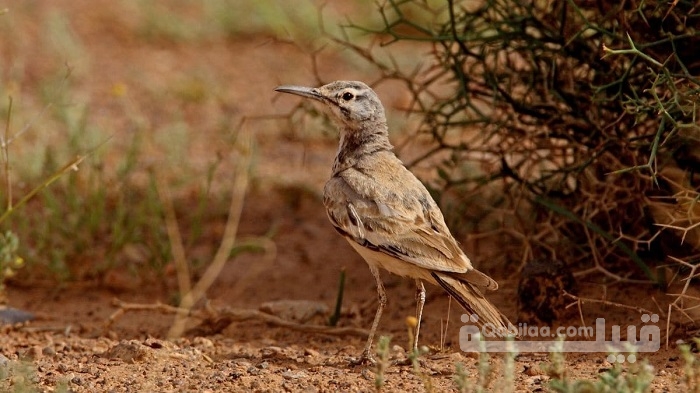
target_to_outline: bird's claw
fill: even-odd
[[[351,366],[369,365],[374,366],[378,363],[377,362],[370,353],[368,350],[363,351],[363,352],[359,358],[351,358],[350,363]]]
[[[416,361],[419,366],[425,366],[426,364],[425,360],[421,358],[413,358],[409,356],[398,359],[397,359],[392,362],[392,365],[397,366],[412,366],[416,363]]]
[[[414,365],[415,362],[422,366],[425,365],[425,360],[420,356],[427,354],[426,350],[421,351],[418,347],[414,347],[412,351],[404,354],[399,358],[394,360],[391,365],[402,366],[409,366]]]

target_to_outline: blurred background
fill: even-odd
[[[111,311],[107,304],[114,294],[132,300],[180,304],[184,291],[201,278],[226,236],[231,242],[223,268],[205,295],[226,305],[256,307],[264,301],[283,299],[319,299],[334,303],[341,269],[349,269],[347,287],[359,286],[360,291],[348,291],[349,300],[360,299],[373,309],[376,294],[365,264],[329,226],[320,197],[338,145],[336,130],[309,104],[275,94],[273,88],[281,84],[317,85],[337,79],[381,80],[375,66],[334,40],[351,36],[374,46],[371,34],[343,27],[355,20],[367,26],[381,27],[381,16],[372,2],[357,2],[350,6],[309,1],[217,1],[179,1],[59,2],[25,1],[9,4],[0,16],[1,108],[3,117],[2,214],[2,299],[5,304],[84,322],[85,313],[97,313],[94,323],[101,324]],[[377,87],[389,112],[396,140],[410,141],[409,115],[391,108],[408,107],[411,95],[390,81]],[[425,60],[407,50],[394,57],[382,49],[383,57],[415,69]],[[128,336],[144,326],[140,316],[121,325]],[[152,333],[164,334],[172,321],[166,317]],[[231,204],[242,213],[239,220],[231,219]],[[226,232],[227,224],[238,234]],[[63,312],[62,307],[80,311]]]
[[[32,274],[70,280],[97,277],[112,269],[134,268],[145,274],[161,272],[171,258],[154,177],[166,178],[181,211],[188,244],[197,244],[209,225],[203,222],[216,216],[217,203],[228,201],[236,152],[236,140],[243,118],[270,117],[245,123],[259,145],[280,145],[269,158],[255,151],[251,177],[281,183],[302,176],[305,166],[318,174],[326,173],[325,166],[307,165],[301,159],[305,148],[295,130],[272,117],[283,115],[293,103],[275,104],[272,89],[280,83],[315,83],[310,53],[325,43],[319,34],[317,5],[306,1],[287,9],[275,2],[177,2],[150,3],[124,2],[48,4],[44,2],[19,2],[0,19],[7,39],[3,40],[3,110],[9,125],[11,174],[13,197],[18,199],[78,155],[87,156],[79,171],[64,176],[29,203],[36,208],[15,213],[6,224],[26,232],[20,245],[26,263],[45,265]],[[333,142],[332,129],[318,135],[308,131],[310,142]],[[296,152],[288,146],[296,143],[301,147]],[[337,59],[332,67],[345,62]]]

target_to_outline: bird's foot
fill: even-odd
[[[369,350],[364,350],[360,357],[358,358],[351,358],[350,363],[351,366],[355,366],[368,365],[373,366],[377,364],[377,362],[371,354]]]
[[[427,354],[427,351],[419,352],[419,348],[414,348],[413,352],[404,354],[401,358],[397,359],[392,362],[392,365],[401,366],[409,366],[417,364],[421,366],[425,366],[425,359],[421,356]]]
[[[397,359],[393,361],[392,360],[392,365],[397,366],[407,366],[412,365],[412,360],[408,357],[402,357],[404,358]]]

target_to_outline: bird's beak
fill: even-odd
[[[297,95],[308,98],[314,99],[318,101],[325,101],[325,97],[315,88],[305,87],[301,86],[287,85],[282,85],[284,86],[279,86],[274,89],[275,91]]]

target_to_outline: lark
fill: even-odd
[[[337,81],[317,88],[287,85],[276,87],[276,91],[300,96],[321,102],[336,124],[340,134],[339,148],[333,164],[331,176],[324,188],[324,203],[328,217],[333,226],[366,261],[376,282],[379,303],[360,362],[375,363],[370,349],[388,298],[378,269],[383,269],[393,274],[414,279],[416,286],[416,317],[418,322],[414,332],[413,351],[417,350],[419,333],[426,293],[423,282],[441,286],[469,313],[478,315],[478,323],[497,329],[507,329],[511,323],[482,295],[482,290],[495,290],[499,286],[493,279],[475,269],[446,226],[442,212],[425,187],[404,165],[394,153],[388,135],[388,129],[384,109],[376,93],[364,83],[356,81]]]

